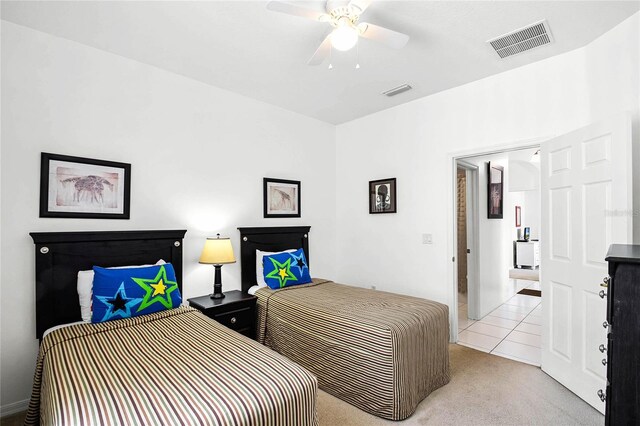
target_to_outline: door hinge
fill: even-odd
[[[452,262],[455,262],[455,257],[452,257]]]

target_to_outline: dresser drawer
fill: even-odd
[[[220,314],[215,314],[213,317],[216,321],[234,330],[238,330],[246,328],[252,328],[254,319],[253,311],[253,307],[248,307],[240,309],[227,312]]]

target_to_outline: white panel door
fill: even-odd
[[[598,410],[604,413],[604,404],[596,394],[599,389],[606,390],[606,369],[601,360],[606,357],[598,349],[599,344],[606,343],[606,330],[603,326],[606,316],[606,300],[599,297],[600,284],[607,273],[605,254],[611,243],[632,243],[632,176],[631,153],[631,121],[628,115],[588,126],[541,144],[541,274],[543,318],[541,367],[547,373]]]

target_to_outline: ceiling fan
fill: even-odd
[[[353,0],[349,1],[330,0],[326,1],[326,13],[290,3],[279,1],[270,1],[267,5],[267,9],[313,20],[318,22],[327,23],[333,27],[331,31],[325,38],[308,62],[309,66],[321,64],[330,53],[332,47],[341,51],[347,51],[356,45],[359,37],[363,37],[383,44],[392,48],[399,49],[405,46],[409,39],[408,35],[369,23],[358,22],[360,17],[370,4],[372,0]]]

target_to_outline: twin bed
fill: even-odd
[[[321,389],[365,411],[386,419],[401,420],[411,415],[422,400],[434,390],[450,382],[448,345],[449,335],[448,306],[433,301],[339,284],[331,281],[315,278],[312,283],[272,290],[266,286],[257,290],[257,340],[312,372],[317,378]],[[240,228],[241,246],[242,290],[247,291],[256,284],[255,250],[275,252],[293,248],[303,248],[309,261],[308,239],[310,227],[268,227],[264,228]]]
[[[180,307],[143,316],[96,324],[81,324],[65,327],[48,333],[42,340],[38,357],[31,400],[25,424],[52,425],[140,424],[261,425],[317,425],[317,379],[308,371],[262,345],[211,320],[192,308]],[[176,231],[45,233],[32,234],[36,247],[36,318],[38,339],[50,327],[79,321],[81,317],[76,284],[78,271],[89,269],[94,265],[108,266],[152,264],[161,259],[173,264],[179,287],[182,291],[182,241],[185,230]]]
[[[41,342],[27,424],[178,424],[254,425],[318,424],[316,405],[318,387],[378,417],[396,420],[407,418],[431,391],[449,382],[447,306],[421,299],[341,285],[316,278],[313,283],[276,290],[258,289],[257,342],[235,333],[188,307],[104,323],[71,325],[49,333]],[[181,290],[183,231],[134,231],[126,232],[48,233],[32,234],[36,245],[36,278],[37,334],[39,339],[47,328],[80,320],[76,286],[77,272],[95,265],[107,266],[153,263],[160,259],[173,263]],[[302,247],[309,261],[308,227],[273,227],[269,228],[240,228],[241,244],[242,290],[246,291],[256,283],[256,249],[270,252]]]

